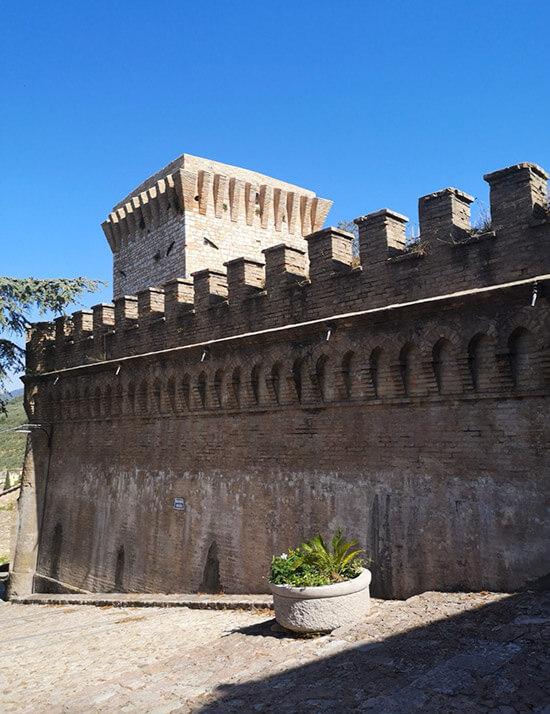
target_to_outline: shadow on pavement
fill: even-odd
[[[363,641],[349,642],[346,651],[258,680],[232,685],[222,685],[213,693],[217,700],[199,709],[203,713],[256,711],[283,712],[374,712],[378,714],[418,712],[496,712],[503,714],[518,712],[537,712],[550,714],[550,590],[547,582],[539,581],[538,585],[494,603],[368,644]],[[272,621],[247,628],[248,635],[282,637],[282,633],[270,631]],[[363,638],[369,630],[362,624]]]
[[[273,619],[248,626],[237,628],[234,630],[230,630],[223,636],[229,636],[235,633],[238,633],[255,637],[271,637],[279,639],[287,637],[293,634],[278,626],[275,619]]]

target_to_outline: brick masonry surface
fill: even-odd
[[[270,558],[320,530],[328,534],[341,525],[372,557],[374,595],[401,598],[428,589],[513,589],[549,571],[548,489],[550,424],[548,420],[550,225],[546,199],[547,173],[533,164],[520,164],[485,176],[491,187],[491,225],[481,232],[469,226],[469,195],[449,188],[419,199],[420,239],[412,251],[404,245],[404,216],[386,209],[359,218],[359,260],[352,260],[352,235],[333,228],[319,229],[302,239],[306,248],[283,242],[263,250],[265,262],[233,255],[225,270],[203,269],[192,278],[139,284],[138,294],[32,327],[27,352],[26,403],[30,419],[52,426],[50,444],[44,431],[32,433],[25,466],[30,505],[20,510],[19,543],[14,573],[32,573],[36,590],[192,592],[264,592]],[[38,555],[29,545],[33,531],[39,542]]]
[[[113,282],[115,298],[175,278],[188,278],[195,272],[203,268],[223,269],[225,261],[242,255],[260,260],[262,249],[283,240],[304,248],[303,236],[321,227],[332,202],[316,197],[313,192],[251,171],[184,154],[142,184],[118,204],[102,226],[113,252]]]

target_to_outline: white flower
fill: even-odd
[[[285,553],[282,553],[280,556],[281,559],[286,560],[288,557],[289,556]]]

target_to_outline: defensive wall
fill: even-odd
[[[401,598],[428,589],[512,589],[549,572],[550,370],[550,218],[546,195],[548,175],[535,164],[521,164],[486,175],[490,188],[491,224],[482,231],[469,226],[470,195],[449,187],[419,200],[420,238],[412,250],[404,244],[405,217],[387,208],[359,218],[359,264],[352,260],[352,235],[330,227],[306,236],[307,249],[282,243],[263,249],[263,258],[234,257],[221,269],[200,269],[191,279],[177,278],[54,321],[35,324],[29,334],[25,401],[30,420],[44,426],[29,435],[22,498],[36,505],[22,509],[11,590],[75,588],[84,590],[265,592],[265,576],[271,557],[319,531],[329,533],[342,524],[372,559],[374,594]]]

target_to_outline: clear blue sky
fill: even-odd
[[[84,276],[111,281],[111,254],[100,227],[112,206],[145,178],[183,152],[249,168],[311,189],[335,202],[327,222],[332,224],[387,206],[416,220],[418,196],[452,185],[487,201],[488,192],[482,174],[521,161],[533,161],[550,170],[550,1],[473,0],[429,2],[309,1],[249,2],[148,1],[42,2],[20,0],[2,4],[0,38],[2,107],[0,112],[2,264],[0,273],[16,277]],[[111,287],[87,299],[87,305],[111,299]]]

